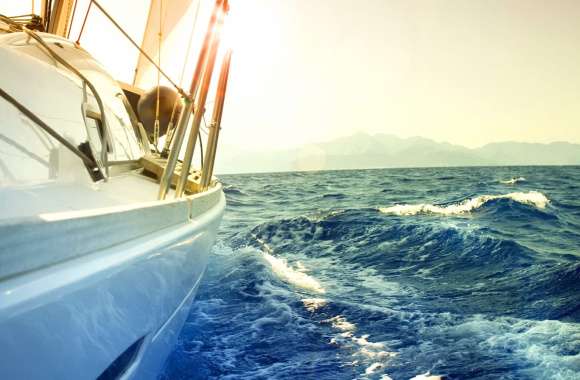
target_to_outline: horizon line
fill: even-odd
[[[580,167],[580,164],[528,164],[530,165],[522,164],[515,165],[503,164],[498,164],[496,165],[464,165],[418,166],[404,166],[382,167],[356,168],[323,169],[292,170],[270,171],[245,172],[227,173],[216,173],[216,176],[241,175],[266,174],[302,173],[321,172],[350,171],[355,171],[386,170],[411,169],[438,169],[447,168],[451,169],[472,168],[496,168],[500,167],[504,168],[515,167],[523,167],[527,168],[534,167]]]

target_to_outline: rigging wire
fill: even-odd
[[[74,4],[73,9],[72,15],[70,20],[71,20],[68,30],[67,35],[67,39],[69,39],[72,28],[72,24],[74,21],[75,16],[77,8],[78,0],[75,0]],[[85,20],[86,22],[86,17]],[[84,22],[83,25],[84,27]],[[80,35],[79,38],[80,40]]]
[[[94,4],[124,36],[140,53],[142,55],[151,63],[176,90],[178,93],[184,97],[189,97],[182,88],[173,81],[157,64],[127,33],[113,18],[99,3],[97,0],[91,0],[90,4]],[[83,30],[82,28],[76,43],[80,45],[80,36]],[[88,10],[83,23],[83,29],[88,15]]]
[[[190,52],[194,33],[197,25],[198,17],[200,8],[201,0],[198,0],[194,17],[191,30],[189,36],[185,57],[180,76],[179,83],[181,85],[183,85],[183,80],[185,73],[186,68],[189,61]],[[163,151],[164,153],[168,151],[173,137],[174,129],[174,120],[176,111],[178,105],[181,100],[177,97],[174,102],[172,111],[167,132],[166,133],[166,141],[164,145]]]
[[[78,35],[76,42],[77,45],[80,45],[80,40],[82,35],[84,31],[85,26],[92,6],[93,5],[93,1],[91,0],[88,5],[86,13],[82,23],[81,28]]]
[[[159,139],[159,134],[160,122],[159,118],[160,108],[160,72],[161,71],[157,70],[157,91],[156,104],[155,117],[153,138],[153,142],[156,152],[159,153],[158,147]],[[163,0],[159,0],[159,19],[158,42],[158,66],[161,67],[161,60],[163,40]]]
[[[190,50],[191,48],[193,37],[197,24],[199,12],[200,8],[201,0],[197,1],[197,5],[190,33],[188,41],[188,45],[186,51],[185,59],[184,62],[180,76],[180,82],[178,83],[182,84],[185,73],[185,70],[189,61]]]

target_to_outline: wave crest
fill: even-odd
[[[468,213],[483,206],[487,202],[500,199],[509,199],[524,204],[532,205],[540,209],[544,209],[550,201],[545,195],[540,192],[534,191],[528,192],[515,192],[503,195],[483,195],[468,199],[456,204],[441,206],[429,204],[399,205],[379,208],[379,212],[404,216],[410,215],[425,214],[455,215]]]
[[[526,181],[527,180],[523,177],[514,177],[508,180],[500,180],[499,182],[503,184],[515,184],[517,183]]]
[[[316,279],[291,267],[286,260],[275,257],[263,251],[263,257],[271,266],[273,271],[278,277],[284,281],[300,288],[322,294],[325,293],[325,289],[321,285]]]

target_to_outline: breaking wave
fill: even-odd
[[[514,168],[415,169],[247,175],[226,177],[228,207],[208,270],[174,352],[169,359],[160,380],[189,379],[264,379],[371,380],[496,379],[542,379],[575,380],[580,378],[580,212],[577,196],[580,168],[517,168],[522,177],[533,178],[536,191],[504,192],[498,178],[512,178]],[[380,210],[392,215],[453,215],[479,211],[471,218],[413,217],[385,217],[375,205],[397,205]],[[450,200],[445,204],[431,204],[434,197]]]
[[[514,184],[526,181],[527,180],[523,177],[514,177],[508,180],[500,180],[499,182],[503,184]]]
[[[293,268],[288,264],[286,260],[278,258],[264,252],[264,258],[271,266],[274,273],[278,275],[280,279],[295,286],[321,294],[325,293],[325,290],[317,280],[305,273],[299,270]]]
[[[543,193],[534,191],[528,192],[516,192],[503,195],[483,195],[468,199],[456,204],[444,205],[442,206],[430,204],[425,204],[397,205],[389,207],[383,207],[379,208],[379,212],[404,216],[422,214],[458,215],[468,213],[481,207],[490,201],[497,200],[508,199],[523,204],[532,205],[540,209],[544,209],[550,201]]]

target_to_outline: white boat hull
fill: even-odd
[[[57,379],[132,378],[155,378],[175,343],[205,270],[209,253],[225,207],[225,199],[220,185],[208,192],[176,201],[121,206],[98,210],[46,214],[34,219],[23,219],[0,225],[0,347],[0,379]]]

